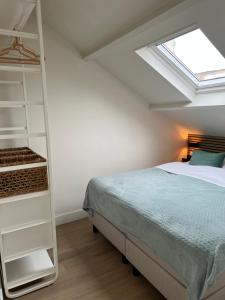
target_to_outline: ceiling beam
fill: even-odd
[[[139,26],[135,29],[112,41],[100,47],[94,51],[85,55],[84,58],[86,60],[94,60],[98,58],[102,54],[110,48],[118,46],[123,43],[125,43],[131,39],[136,37],[140,34],[152,27],[158,24],[175,15],[179,12],[184,10],[196,4],[196,0],[185,0],[185,1],[171,8],[166,8],[164,7],[159,10],[158,11],[153,13],[149,21]],[[198,0],[198,2],[205,1],[203,0]],[[144,45],[140,45],[140,47],[142,46]]]

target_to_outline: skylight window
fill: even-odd
[[[223,78],[225,79],[225,59],[215,47],[204,34],[200,29],[197,29],[179,36],[175,38],[165,42],[157,45],[158,50],[159,50],[177,65],[183,65],[180,67],[185,67],[187,71],[191,73],[199,82],[218,79]]]
[[[196,28],[195,26],[191,26],[160,41],[140,48],[134,52],[170,83],[185,95],[189,100],[199,93],[210,93],[219,90],[225,90],[225,58],[207,37],[200,28]]]

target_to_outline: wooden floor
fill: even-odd
[[[24,300],[114,300],[166,300],[141,276],[135,278],[132,274],[132,269],[129,264],[125,265],[121,263],[121,254],[99,233],[94,235],[87,218],[79,221],[59,226],[57,229],[58,241],[59,267],[59,277],[56,283],[51,286],[19,298],[19,299]]]

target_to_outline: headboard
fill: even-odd
[[[190,157],[192,153],[193,150],[203,150],[211,152],[225,152],[225,137],[212,136],[195,134],[189,134],[188,137],[188,157]]]

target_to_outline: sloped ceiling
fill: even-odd
[[[44,21],[51,27],[59,33],[79,50],[82,55],[86,56],[122,36],[133,29],[165,11],[184,0],[93,0],[44,0],[42,3]],[[99,58],[98,62],[108,69],[121,80],[136,92],[149,101],[150,98],[153,103],[157,102],[178,102],[183,99],[183,95],[171,86],[167,81],[163,80],[159,74],[152,69],[149,73],[149,67],[136,56],[131,49],[128,54],[122,49],[118,50],[113,48],[107,55]],[[131,66],[135,64],[134,68],[131,72],[130,76],[128,76],[127,66]]]
[[[12,29],[15,27],[18,29],[24,28],[23,27],[30,15],[35,5],[35,1],[33,0],[1,0],[0,3],[0,28],[3,29]]]
[[[134,50],[156,41],[193,24],[197,24],[225,57],[225,41],[223,37],[225,29],[225,20],[224,16],[225,6],[225,0],[116,0],[42,0],[44,21],[77,48],[86,59],[93,59],[103,66],[138,94],[151,104],[156,105],[181,104],[186,103],[186,97],[135,54]],[[221,135],[225,135],[225,105],[207,107],[208,103],[202,94],[201,107],[188,108],[171,109],[162,112],[184,126],[204,133]],[[221,100],[219,93],[215,98],[217,102]]]
[[[165,37],[177,32],[194,24],[200,27],[221,53],[225,56],[225,39],[222,38],[225,27],[225,17],[224,19],[225,4],[225,0],[187,0],[156,18],[146,23],[135,30],[131,33],[101,49],[93,53],[87,58],[96,60],[103,66],[109,70],[122,81],[128,85],[144,98],[152,104],[179,103],[187,102],[187,98],[176,90],[176,88],[165,79],[154,71],[151,67],[135,54],[134,50],[138,49],[146,45],[156,42]]]
[[[158,14],[183,1],[181,0],[42,0],[43,10],[44,21],[47,23],[72,43],[83,55],[87,55],[99,48],[112,41],[147,21]]]
[[[225,40],[221,38],[221,33],[223,33],[225,28],[225,20],[224,16],[225,6],[225,0],[187,0],[185,1],[179,0],[80,0],[43,0],[43,12],[45,22],[71,42],[86,58],[95,60],[138,94],[152,104],[160,105],[165,104],[185,104],[191,100],[183,93],[176,88],[139,57],[135,54],[134,50],[151,43],[191,25],[195,24],[199,25],[204,32],[221,52],[225,56]]]
[[[162,113],[177,121],[181,126],[188,128],[192,132],[198,132],[204,134],[208,134],[218,136],[225,136],[225,107],[197,107],[199,108],[194,108],[179,110],[172,110]]]

